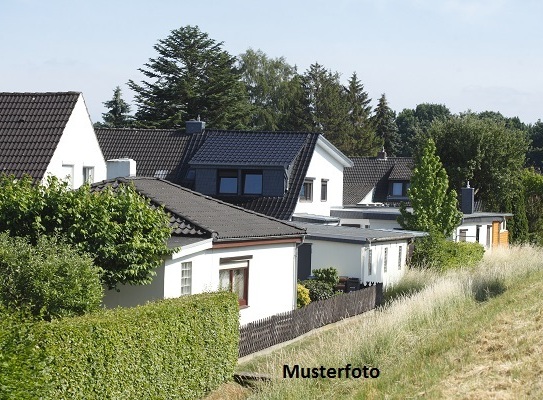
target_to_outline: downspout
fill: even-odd
[[[293,300],[294,298],[293,305],[293,310],[297,309],[297,287],[298,279],[297,281],[298,261],[298,248],[302,245],[304,244],[305,238],[305,234],[302,238],[300,243],[295,245],[294,266],[293,270],[294,272],[293,280],[294,282],[293,289],[294,293]]]

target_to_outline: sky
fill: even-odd
[[[384,92],[392,110],[399,112],[422,103],[445,104],[453,113],[489,111],[500,112],[507,117],[519,117],[524,123],[534,123],[543,116],[543,2],[536,0],[276,0],[266,2],[251,0],[106,0],[0,0],[0,92],[39,92],[82,91],[92,122],[102,121],[103,102],[110,100],[115,86],[120,86],[125,100],[132,104],[133,94],[125,83],[130,79],[139,82],[145,78],[138,70],[151,58],[156,56],[153,46],[173,30],[189,25],[196,25],[232,55],[238,55],[250,48],[262,50],[269,57],[283,57],[303,74],[315,61],[334,72],[339,72],[344,84],[355,71],[375,105]]]

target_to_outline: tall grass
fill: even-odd
[[[378,386],[388,379],[394,382],[400,381],[407,364],[425,363],[427,356],[439,351],[446,341],[433,341],[428,339],[447,334],[446,327],[450,318],[459,318],[462,309],[472,307],[476,300],[486,300],[533,272],[543,268],[543,252],[539,249],[528,247],[513,247],[505,250],[498,249],[487,255],[476,269],[470,268],[452,271],[440,275],[427,271],[408,271],[404,282],[396,286],[394,298],[383,308],[354,318],[334,329],[314,335],[300,343],[289,346],[240,366],[244,370],[251,370],[281,378],[284,365],[306,367],[342,367],[348,364],[355,366],[374,366],[387,373],[388,377],[363,381],[352,379],[277,379],[261,386],[253,396],[259,399],[345,398],[364,385],[368,386],[366,393],[371,394],[374,387],[377,398]]]

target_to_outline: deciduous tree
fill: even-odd
[[[412,212],[407,209],[404,202],[401,206],[398,221],[402,227],[406,229],[417,230],[440,234],[449,237],[461,220],[461,215],[457,208],[457,200],[456,193],[449,189],[449,184],[447,174],[436,152],[435,144],[432,139],[428,140],[415,164],[408,194],[412,208]]]

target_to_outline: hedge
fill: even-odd
[[[431,234],[431,235],[415,240],[415,246],[411,262],[415,267],[433,268],[443,270],[464,267],[470,267],[475,265],[483,258],[484,252],[484,247],[478,243],[462,242],[454,242],[445,239],[439,235]]]
[[[47,383],[44,388],[43,399],[72,399],[76,398],[95,399],[195,399],[201,397],[232,377],[237,360],[239,337],[238,301],[235,295],[227,292],[201,294],[174,299],[164,300],[134,308],[107,310],[81,316],[39,323],[35,325],[36,333],[46,361],[45,379]]]

